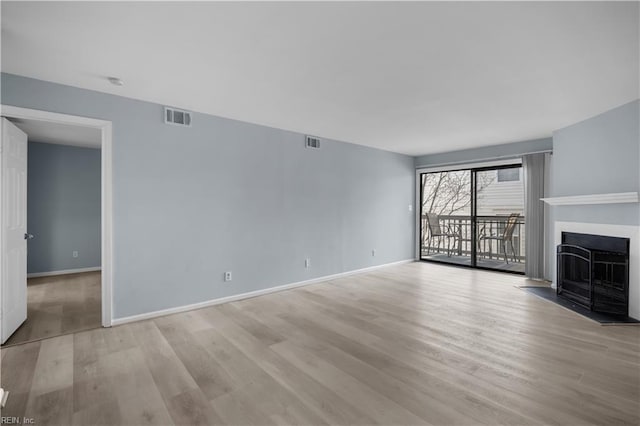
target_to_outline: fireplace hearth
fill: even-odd
[[[592,311],[627,316],[629,299],[629,239],[625,238],[575,233],[562,232],[561,244],[557,246],[557,296],[567,299]]]

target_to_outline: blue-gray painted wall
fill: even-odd
[[[640,166],[639,162],[640,140],[640,101],[634,101],[568,127],[553,132],[554,153],[551,165],[551,174],[550,197],[591,194],[640,191]],[[628,225],[639,225],[639,204],[619,204],[621,205],[579,206],[558,206],[553,209],[557,220]]]
[[[27,216],[28,232],[36,237],[28,242],[28,273],[36,273],[95,267],[101,267],[101,157],[100,150],[96,149],[40,143],[30,141],[28,145],[28,201]],[[73,257],[73,251],[78,251],[78,258]]]
[[[208,300],[386,263],[413,258],[414,213],[408,210],[414,196],[414,157],[324,139],[320,150],[304,148],[304,135],[194,112],[192,128],[164,125],[162,106],[155,104],[2,73],[2,104],[96,118],[113,121],[114,273],[114,319]],[[223,282],[223,271],[233,271],[233,282]],[[305,269],[304,260],[311,257],[311,268]]]
[[[426,155],[414,158],[416,168],[450,164],[457,164],[520,156],[524,153],[553,150],[549,165],[548,197],[620,192],[640,192],[640,101],[637,100],[554,132],[553,137],[528,141]],[[546,241],[545,248],[547,265],[553,265],[555,253],[553,227],[554,221],[563,221],[631,225],[640,225],[640,206],[636,204],[614,204],[616,205],[548,206],[545,234]],[[553,271],[549,268],[546,273],[549,280]]]
[[[553,153],[550,169],[550,197],[625,192],[640,192],[640,100],[636,100],[565,128],[553,132]],[[576,206],[552,206],[547,224],[547,261],[551,266],[555,253],[553,227],[555,221],[632,225],[638,226],[640,222],[640,206],[636,203]]]
[[[415,164],[416,168],[428,167],[432,166],[460,164],[505,158],[515,158],[527,153],[551,151],[553,147],[553,142],[552,138],[538,139],[490,146],[425,155],[423,156],[415,157]]]

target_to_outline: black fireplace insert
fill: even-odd
[[[629,239],[625,238],[576,233],[562,232],[562,242],[557,248],[557,295],[593,311],[628,316],[629,258]]]

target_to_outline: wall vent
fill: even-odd
[[[168,107],[164,107],[164,120],[166,124],[168,124],[191,127],[191,112],[186,111]]]
[[[309,148],[319,149],[320,147],[320,140],[318,137],[310,136],[306,136],[306,147]]]

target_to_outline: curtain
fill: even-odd
[[[544,197],[544,181],[545,153],[536,153],[522,156],[523,164],[525,192],[525,251],[526,255],[525,274],[527,277],[539,279],[544,278],[544,236],[545,232],[544,223],[544,204],[540,199]]]

